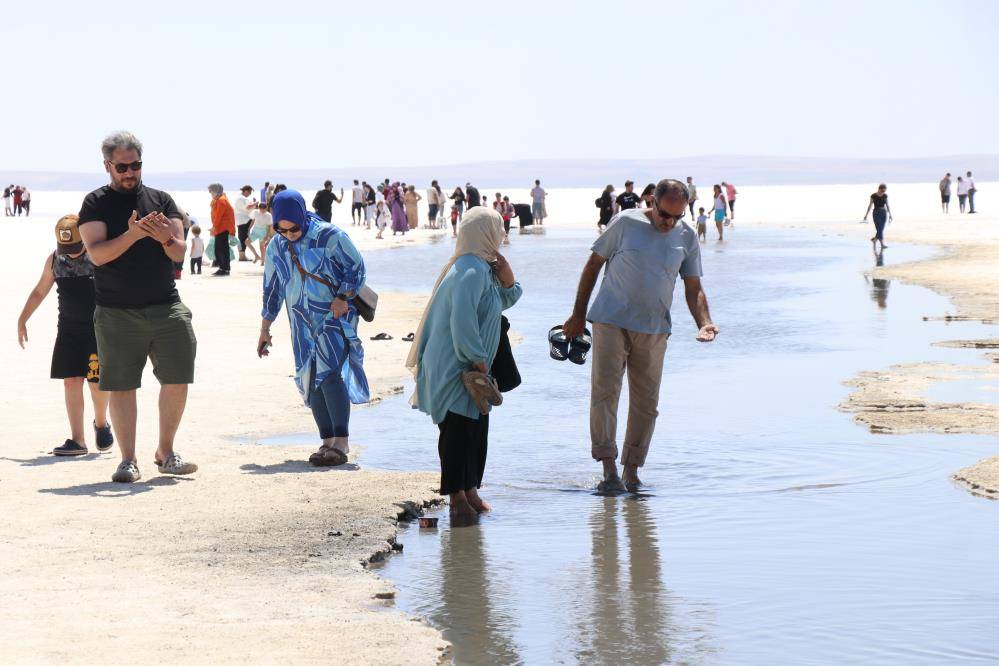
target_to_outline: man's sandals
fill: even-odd
[[[309,456],[309,462],[315,466],[320,467],[328,466],[333,467],[343,465],[348,462],[348,455],[332,446],[324,446]]]

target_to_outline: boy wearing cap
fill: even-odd
[[[95,417],[93,424],[97,449],[102,452],[109,451],[115,442],[107,418],[109,395],[99,389],[100,366],[94,329],[95,296],[94,281],[94,267],[83,245],[76,215],[66,215],[56,223],[57,250],[47,257],[41,277],[29,296],[18,320],[18,341],[22,349],[28,340],[26,323],[55,285],[58,299],[58,326],[51,367],[51,379],[63,379],[66,408],[72,436],[52,451],[58,456],[77,456],[88,454],[85,435],[83,383],[89,384]]]

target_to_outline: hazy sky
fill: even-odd
[[[119,3],[41,0],[6,4],[0,18],[0,58],[6,69],[0,168],[87,172],[99,167],[98,142],[110,129],[129,128],[145,142],[147,167],[158,171],[436,164],[490,160],[549,158],[651,158],[714,154],[745,154],[856,157],[900,157],[999,152],[998,1],[828,0],[589,2],[403,2],[191,1]]]

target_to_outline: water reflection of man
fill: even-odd
[[[670,609],[666,604],[655,524],[648,503],[640,499],[631,499],[622,503],[606,497],[601,503],[596,505],[590,519],[592,539],[591,552],[592,579],[590,587],[595,598],[587,605],[592,616],[580,620],[579,650],[575,656],[580,663],[663,664],[672,662],[671,638],[674,632]],[[621,525],[622,521],[627,550],[622,551]]]

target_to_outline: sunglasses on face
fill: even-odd
[[[296,225],[294,226],[285,228],[280,226],[276,227],[276,231],[278,234],[285,235],[295,234],[301,232],[301,227]]]
[[[113,163],[109,161],[109,164],[114,167],[115,171],[120,174],[123,174],[130,170],[137,172],[142,170],[142,161],[137,161],[130,163]]]
[[[678,215],[673,215],[665,211],[659,206],[658,202],[656,202],[655,207],[657,214],[662,218],[668,221],[673,221],[678,224],[685,216],[686,210]]]

